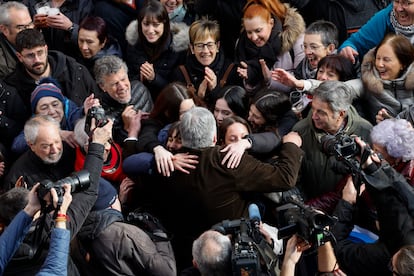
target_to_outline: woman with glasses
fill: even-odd
[[[414,0],[393,0],[391,4],[387,7],[375,14],[366,24],[362,26],[360,30],[349,37],[338,49],[340,54],[348,58],[354,63],[358,60],[362,60],[365,54],[372,48],[377,46],[385,36],[388,33],[400,34],[404,36],[413,44],[414,42]]]
[[[304,20],[298,12],[287,4],[284,4],[279,1],[261,0],[248,0],[245,6],[242,19],[243,25],[243,31],[240,36],[236,48],[236,59],[239,63],[237,71],[244,81],[245,88],[252,94],[269,85],[270,79],[269,70],[273,68],[282,68],[292,72],[295,69],[305,56],[302,48],[305,28]],[[278,91],[283,87],[277,87]]]
[[[180,81],[187,84],[187,87],[193,89],[196,95],[203,99],[209,107],[213,107],[219,91],[225,84],[232,85],[241,85],[242,82],[236,71],[236,66],[228,59],[224,55],[223,51],[220,51],[220,32],[218,23],[207,19],[203,19],[194,22],[190,27],[189,31],[190,45],[190,53],[187,57],[185,63],[179,66],[175,71],[175,75],[174,80]]]
[[[160,92],[172,79],[172,74],[177,65],[183,62],[188,45],[188,26],[184,23],[180,23],[170,24],[168,13],[164,6],[158,0],[150,0],[140,9],[136,20],[129,25],[126,32],[126,37],[129,45],[128,46],[126,59],[131,80],[140,80],[150,91],[154,102]]]

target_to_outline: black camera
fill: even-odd
[[[352,158],[360,153],[361,149],[359,145],[355,142],[355,138],[346,134],[340,133],[336,135],[332,135],[328,134],[322,137],[321,140],[322,148],[323,152],[329,155],[335,156],[339,160]]]
[[[92,118],[94,118],[96,127],[101,127],[105,126],[108,122],[108,119],[105,113],[105,110],[100,106],[93,106],[93,107],[89,109],[86,117],[84,131],[89,135],[90,135],[91,129]]]
[[[51,188],[54,188],[56,191],[60,202],[64,195],[65,190],[63,188],[63,184],[67,184],[71,185],[71,193],[79,192],[84,190],[88,188],[90,184],[90,173],[86,170],[81,170],[81,171],[73,173],[69,176],[58,181],[54,182],[50,180],[44,180],[40,182],[40,185],[37,191],[39,199],[42,202],[45,195],[50,192]]]
[[[238,220],[225,220],[213,226],[212,229],[226,235],[231,234],[233,238],[232,254],[231,258],[233,275],[275,275],[275,268],[277,261],[277,257],[270,246],[265,240],[259,230],[254,220],[251,220],[242,218]]]
[[[279,225],[278,238],[280,239],[284,239],[288,238],[294,234],[296,234],[301,238],[311,244],[315,244],[317,246],[324,244],[328,235],[327,228],[333,226],[337,221],[337,217],[332,217],[320,211],[299,202],[292,202],[293,203],[288,203],[277,208]]]

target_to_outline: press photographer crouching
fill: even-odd
[[[49,116],[37,116],[29,119],[25,126],[25,135],[30,134],[29,144],[30,150],[19,158],[15,163],[16,167],[14,173],[20,173],[32,188],[34,183],[50,180],[44,183],[44,189],[60,187],[63,179],[69,175],[68,169],[72,166],[73,172],[73,162],[63,169],[61,159],[64,153],[61,139],[59,133],[60,128],[58,123]],[[112,121],[102,127],[95,128],[91,135],[91,140],[83,169],[89,173],[89,187],[85,182],[77,180],[80,175],[72,176],[71,183],[79,183],[75,186],[76,191],[73,196],[73,201],[68,209],[67,214],[70,219],[67,223],[67,227],[71,234],[71,239],[76,235],[95,202],[96,201],[103,161],[104,144],[111,139],[112,129]],[[4,275],[31,275],[40,269],[40,265],[44,262],[50,242],[50,232],[53,226],[55,210],[51,212],[46,208],[41,216],[33,221],[33,231],[29,232],[22,244],[5,270]],[[16,200],[10,206],[0,201],[0,209],[16,213],[22,208]],[[77,269],[69,257],[68,268],[68,275],[78,275]],[[83,185],[85,190],[77,191]]]

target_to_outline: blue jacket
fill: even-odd
[[[10,260],[13,256],[25,237],[29,230],[32,222],[32,218],[23,210],[19,212],[8,226],[0,237],[0,275],[3,275],[4,270]]]
[[[363,25],[359,31],[351,35],[340,47],[338,51],[339,52],[345,47],[349,46],[356,50],[359,54],[359,59],[362,60],[363,56],[372,48],[377,46],[388,32],[396,32],[390,21],[390,15],[393,8],[393,4],[391,4],[385,8],[377,13],[364,25]]]
[[[50,246],[48,254],[46,259],[40,270],[36,275],[39,276],[44,276],[67,275],[68,273],[67,269],[70,237],[70,231],[66,229],[58,228],[54,228],[52,233]]]

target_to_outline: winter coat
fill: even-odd
[[[15,70],[16,66],[19,61],[16,55],[14,47],[10,44],[5,36],[1,33],[0,36],[0,79],[3,79],[10,74]]]
[[[78,51],[78,39],[79,25],[82,20],[93,12],[94,8],[93,0],[65,0],[59,9],[61,13],[65,15],[73,24],[73,30],[71,31],[54,28],[42,28],[41,30],[44,36],[50,50],[55,50],[60,51],[69,56],[74,57]],[[36,13],[35,5],[40,1],[36,0],[28,0],[28,5],[31,16],[33,17]]]
[[[349,37],[338,49],[338,53],[344,48],[349,46],[358,52],[360,61],[368,51],[379,44],[384,37],[388,33],[395,33],[394,27],[392,25],[390,19],[390,15],[393,8],[392,2],[391,4],[377,13],[365,24],[356,32]]]
[[[106,115],[110,117],[114,120],[113,125],[113,137],[114,141],[120,145],[122,145],[124,139],[128,136],[127,132],[124,128],[124,124],[122,118],[122,113],[128,105],[133,105],[136,111],[141,110],[144,112],[150,112],[153,107],[153,103],[152,99],[148,90],[141,82],[137,81],[131,81],[131,98],[128,104],[122,104],[111,98],[108,93],[104,93],[102,100],[102,107],[104,108]]]
[[[65,55],[57,51],[49,51],[48,56],[48,60],[51,71],[50,76],[58,81],[62,89],[63,94],[77,105],[83,106],[84,99],[94,92],[96,97],[99,97],[99,90],[96,83],[88,71],[86,67],[78,63],[71,57]],[[4,81],[8,84],[16,88],[22,99],[27,109],[27,118],[31,117],[31,109],[30,100],[31,94],[36,87],[38,83],[27,73],[23,63],[18,63],[16,70]]]
[[[347,173],[343,171],[343,166],[341,162],[337,161],[334,156],[329,156],[322,151],[321,138],[326,135],[326,132],[316,129],[313,124],[312,117],[312,112],[309,112],[308,116],[297,123],[292,130],[299,133],[303,141],[302,148],[305,152],[305,156],[302,163],[301,173],[302,177],[300,185],[304,193],[305,199],[311,199],[322,195],[329,192],[335,191],[335,188],[339,182]],[[370,133],[372,126],[370,123],[358,115],[354,107],[351,106],[347,112],[347,122],[342,132],[348,135],[355,134],[360,137],[365,141],[370,141]]]
[[[183,63],[187,52],[189,43],[188,30],[189,27],[184,23],[171,23],[171,35],[170,40],[161,54],[156,60],[152,60],[152,57],[148,55],[139,41],[138,32],[138,21],[134,20],[128,27],[126,31],[126,38],[128,42],[127,56],[126,58],[129,71],[130,80],[140,80],[140,66],[146,62],[153,64],[155,73],[155,79],[152,81],[143,81],[150,91],[154,102],[160,91],[170,82],[173,81],[172,76],[174,70],[178,65]]]
[[[217,54],[215,59],[208,67],[213,70],[217,78],[217,84],[215,88],[211,91],[207,90],[205,94],[204,100],[208,106],[213,106],[217,98],[217,95],[222,87],[225,85],[242,85],[242,81],[237,72],[237,66],[225,57],[223,52],[219,51]],[[191,83],[194,87],[197,92],[198,89],[205,76],[205,66],[200,63],[193,54],[187,56],[186,62],[183,64],[188,75]],[[186,78],[181,69],[177,67],[174,72],[173,81],[179,81],[188,85]],[[228,74],[227,79],[224,80],[223,78],[226,72],[231,69],[231,70]],[[221,80],[225,81],[225,83],[220,83]]]
[[[89,146],[84,168],[83,169],[89,172],[90,185],[84,190],[72,194],[72,201],[67,211],[69,219],[67,223],[67,228],[70,232],[71,240],[76,235],[83,224],[87,216],[94,205],[97,197],[100,178],[100,174],[102,169],[104,146],[100,144],[92,143]],[[29,249],[33,248],[34,240],[36,231],[30,231],[25,240],[15,255],[13,260],[8,265],[4,275],[33,275],[33,271],[38,271],[45,260],[50,242],[50,227],[54,221],[50,214],[46,214],[44,227],[39,235],[43,242],[41,247],[39,247],[40,254],[34,256],[35,251]],[[46,165],[29,150],[16,162],[21,165],[25,164],[25,167],[18,167],[21,171],[21,173],[16,172],[17,175],[30,175],[24,178],[31,186],[35,183],[45,179],[49,179],[53,181],[59,180],[70,175],[67,171],[61,170],[55,165]],[[68,275],[78,275],[78,270],[69,257],[68,271]],[[60,160],[66,160],[67,165],[72,165],[73,172],[73,162],[63,158]],[[36,225],[41,222],[35,220],[32,225]],[[59,162],[60,166],[64,166]]]
[[[91,269],[91,275],[163,275],[176,275],[176,268],[174,254],[170,242],[166,241],[153,242],[147,234],[135,225],[125,223],[121,212],[113,209],[105,209],[91,212],[79,233],[78,237],[82,244],[90,255],[90,261],[87,265],[86,269]]]
[[[391,116],[395,117],[399,113],[404,110],[407,109],[414,104],[414,65],[412,64],[408,67],[402,75],[396,79],[392,80],[382,80],[379,75],[378,71],[375,67],[375,59],[374,50],[372,49],[364,57],[361,69],[362,75],[362,79],[365,89],[364,99],[366,103],[366,118],[373,123],[375,123],[375,116],[381,108],[385,108]]]
[[[25,107],[21,98],[15,88],[10,86],[6,84],[2,81],[0,81],[0,109],[1,113],[0,118],[0,141],[8,150],[12,143],[14,138],[23,130],[23,127],[27,118],[27,113]]]

